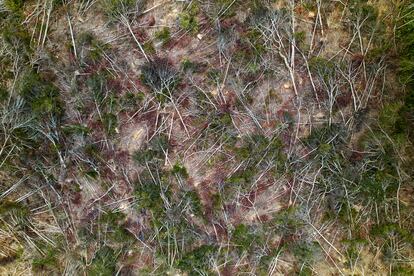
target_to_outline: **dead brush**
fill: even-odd
[[[152,89],[155,93],[165,95],[177,84],[178,80],[178,72],[172,65],[168,59],[164,58],[157,57],[143,65],[141,69],[143,83]]]

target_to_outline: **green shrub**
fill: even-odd
[[[59,252],[56,247],[48,246],[47,246],[45,255],[33,258],[32,262],[32,266],[34,271],[42,271],[43,273],[46,271],[53,271],[58,272],[59,266],[60,268],[58,257]]]
[[[7,221],[12,217],[14,217],[18,222],[21,221],[21,222],[26,221],[30,213],[29,209],[25,206],[20,203],[13,202],[11,201],[3,200],[0,204],[0,218],[3,220]]]
[[[320,57],[312,57],[309,61],[309,67],[311,71],[318,75],[319,78],[323,81],[327,83],[329,83],[330,80],[335,79],[336,69],[336,65],[333,61]]]
[[[400,264],[396,264],[396,265],[391,266],[391,270],[390,273],[391,275],[400,276],[409,276],[414,275],[414,268],[409,265]]]
[[[129,111],[136,111],[136,109],[140,103],[144,100],[145,96],[145,94],[141,92],[136,93],[128,92],[121,97],[119,105],[122,110]]]
[[[203,245],[187,253],[178,261],[177,266],[181,271],[187,272],[189,276],[196,276],[202,274],[206,275],[210,273],[209,260],[210,256],[214,255],[216,248],[211,245]]]
[[[304,139],[305,144],[309,146],[312,149],[322,147],[321,150],[322,153],[329,150],[327,144],[329,143],[330,147],[333,147],[343,145],[347,140],[347,134],[343,125],[339,124],[333,124],[329,126],[328,124],[324,124],[322,127],[314,129],[309,136]]]
[[[399,22],[399,28],[397,29],[398,49],[398,55],[399,53],[398,62],[399,76],[401,80],[406,86],[406,93],[404,99],[404,103],[402,107],[399,111],[400,116],[395,124],[399,133],[408,133],[411,139],[414,137],[414,61],[414,6],[410,5],[410,1],[406,1],[401,7],[401,18]]]
[[[394,102],[386,105],[380,110],[379,119],[379,124],[381,128],[382,128],[389,133],[394,132],[396,124],[400,115],[399,112],[401,110],[402,104],[398,102]]]
[[[298,214],[299,210],[298,209],[293,207],[289,207],[289,208],[282,211],[275,216],[271,223],[276,229],[279,232],[284,236],[286,237],[293,236],[297,235],[302,229],[305,225],[303,221],[299,216]]]
[[[52,95],[46,95],[35,99],[32,103],[32,108],[35,113],[39,113],[40,114],[45,112],[48,113],[52,112],[55,108],[54,103],[54,96]]]
[[[301,263],[300,268],[296,269],[299,270],[297,275],[300,276],[310,276],[314,275],[312,268],[307,264],[305,263],[303,264],[302,265]]]
[[[240,161],[244,161],[244,165],[242,166],[228,178],[227,182],[236,185],[244,190],[251,187],[247,184],[252,184],[255,176],[259,173],[259,171],[270,163],[274,164],[273,174],[277,175],[285,171],[285,155],[282,150],[282,143],[277,137],[269,138],[259,134],[255,134],[248,137],[244,138],[244,145],[240,147],[230,146],[227,148],[234,153],[236,160]]]
[[[28,61],[27,60],[32,51],[30,46],[31,37],[29,33],[22,25],[18,17],[14,15],[6,19],[3,24],[0,24],[0,32],[6,44],[16,51],[18,51],[20,57],[22,57],[22,62]]]
[[[152,41],[150,40],[149,40],[145,42],[144,43],[142,46],[145,53],[150,55],[154,55],[156,52],[156,50]]]
[[[232,237],[231,239],[232,243],[236,246],[238,250],[243,251],[248,251],[252,245],[255,241],[255,235],[250,232],[250,227],[245,225],[246,224],[240,224],[238,225],[237,225],[232,233]]]
[[[191,73],[203,73],[208,67],[207,63],[201,61],[197,61],[191,60],[188,58],[184,58],[181,62],[181,71],[188,74]],[[197,92],[198,94],[202,94],[205,98],[205,96],[202,92],[198,91]]]
[[[283,145],[281,141],[278,137],[273,137],[269,138],[263,135],[259,134],[254,134],[245,138],[244,139],[244,145],[241,147],[233,149],[235,156],[238,160],[248,159],[248,165],[256,168],[260,168],[271,162],[275,165],[276,172],[284,170],[286,156],[283,152]]]
[[[164,27],[163,29],[157,32],[156,33],[155,35],[158,40],[162,41],[162,42],[164,45],[168,43],[169,42],[171,38],[170,29],[168,27]]]
[[[112,113],[104,113],[102,116],[102,122],[104,126],[104,128],[107,134],[111,136],[117,133],[116,130],[118,124],[118,120],[116,115]]]
[[[213,118],[212,118],[210,123],[209,124],[209,128],[213,129],[212,130],[220,132],[232,126],[233,125],[232,118],[230,114],[231,113],[219,113],[217,114],[212,114]]]
[[[85,136],[91,132],[91,129],[84,125],[78,124],[69,124],[62,126],[62,128],[63,132],[67,134],[71,134]]]
[[[144,8],[146,1],[142,0],[103,0],[101,4],[101,6],[104,12],[108,17],[111,20],[118,20],[122,15],[127,17],[130,13],[139,12]]]
[[[387,198],[394,195],[398,188],[399,184],[399,180],[394,176],[390,175],[387,171],[383,170],[379,170],[372,173],[368,173],[364,174],[360,182],[360,186],[364,197],[369,198],[379,203],[383,202]]]
[[[346,246],[346,251],[345,251],[347,259],[347,265],[353,268],[360,256],[360,252],[362,249],[367,243],[367,241],[363,239],[359,238],[349,240],[345,240],[341,243]]]
[[[86,31],[79,34],[76,39],[76,44],[81,47],[86,46],[90,46],[95,43],[94,42],[96,38],[92,32],[90,31]]]
[[[246,43],[247,48],[252,52],[254,58],[260,57],[266,53],[266,47],[263,38],[263,36],[259,30],[253,29],[254,30],[249,30],[246,35],[246,39],[247,39]]]
[[[57,88],[53,84],[46,81],[38,74],[32,71],[24,73],[20,80],[20,94],[30,106],[33,113],[39,117],[42,117],[46,114],[53,114],[59,116],[63,114],[63,106],[59,96],[61,96]]]
[[[23,4],[24,0],[4,0],[4,5],[6,8],[6,9],[15,13],[20,12],[22,12],[23,7],[24,3]]]
[[[78,56],[80,55],[81,61],[86,64],[91,62],[94,63],[99,62],[102,58],[103,54],[110,49],[109,46],[98,39],[96,37],[91,31],[87,31],[79,34],[77,37],[76,41]]]
[[[141,165],[145,165],[147,163],[160,164],[158,163],[163,162],[165,155],[170,146],[169,144],[168,137],[165,135],[160,135],[155,137],[148,143],[148,144],[144,150],[139,150],[134,153],[133,158],[137,164]]]
[[[86,80],[86,84],[88,88],[92,93],[95,100],[98,104],[102,104],[105,98],[105,97],[107,90],[107,80],[108,76],[103,72],[98,72],[93,74]]]
[[[197,33],[198,31],[198,23],[195,17],[188,13],[184,12],[180,15],[179,23],[180,21],[180,26],[185,30],[193,33]]]
[[[110,212],[105,213],[101,216],[99,221],[100,225],[105,227],[105,234],[110,240],[118,242],[124,245],[130,240],[134,241],[134,237],[127,231],[123,225],[124,221],[125,221],[126,215],[120,212],[108,211]]]
[[[192,4],[184,11],[179,15],[179,21],[180,27],[186,31],[193,33],[197,33],[199,28],[198,23],[198,21],[196,17],[199,11],[199,9],[197,5],[192,2]]]
[[[7,89],[1,85],[0,86],[0,103],[4,103],[9,97],[9,93]]]
[[[382,239],[386,239],[398,236],[400,238],[410,243],[412,243],[414,240],[409,230],[405,228],[399,227],[401,226],[395,223],[386,222],[386,221],[378,225],[374,225],[371,229],[370,235],[373,237]],[[382,218],[386,220],[388,218]]]
[[[201,201],[196,191],[190,191],[185,194],[185,197],[189,203],[190,204],[192,213],[197,216],[201,218],[203,217],[203,211]]]
[[[168,200],[171,198],[171,192],[168,186],[166,185],[165,180],[155,169],[150,168],[151,172],[147,169],[142,172],[139,177],[139,182],[135,186],[135,195],[137,199],[138,208],[142,210],[148,210],[154,213],[154,218],[158,221],[162,221],[165,215],[164,203],[161,197],[162,192]]]
[[[371,31],[374,29],[377,22],[378,14],[378,9],[373,5],[368,3],[368,1],[364,0],[352,0],[349,4],[349,9],[351,13],[351,20],[364,20],[364,24],[362,26],[362,31],[369,32],[367,31]]]
[[[187,170],[184,166],[179,163],[176,163],[173,167],[171,171],[174,174],[178,176],[180,176],[184,178],[188,178],[189,176]]]
[[[391,265],[398,263],[401,258],[401,255],[405,255],[405,250],[401,247],[395,244],[413,244],[414,240],[410,231],[405,227],[401,227],[396,223],[384,221],[385,222],[373,226],[370,233],[371,238],[375,239],[377,244],[381,244],[382,256],[383,259],[386,264]],[[381,219],[387,220],[387,218],[383,218]]]
[[[236,172],[230,177],[228,178],[228,182],[232,184],[236,184],[236,185],[241,187],[245,187],[248,185],[246,184],[251,184],[258,171],[254,166],[250,166],[245,168],[240,169]]]
[[[116,273],[117,254],[116,253],[113,249],[108,246],[102,246],[95,254],[95,255],[90,265],[87,269],[87,275],[96,276],[104,276],[115,275]]]
[[[255,78],[261,73],[263,72],[262,60],[265,55],[267,51],[267,47],[264,40],[261,32],[254,27],[251,27],[241,38],[237,43],[237,47],[234,54],[235,60],[238,64],[244,68],[244,73],[246,74],[246,78],[250,79]],[[224,31],[223,35],[227,35],[231,38],[231,35],[228,35]]]

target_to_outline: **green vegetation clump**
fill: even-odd
[[[88,275],[98,276],[105,275],[114,275],[116,272],[117,255],[115,251],[111,247],[107,246],[102,246],[95,254],[94,258],[93,258],[91,263],[87,270]]]
[[[3,86],[0,85],[0,103],[3,104],[9,97],[9,93],[7,89]]]
[[[5,8],[10,11],[14,13],[16,13],[21,12],[24,4],[24,0],[5,0],[4,3]]]
[[[201,218],[203,218],[203,207],[200,199],[197,193],[198,192],[192,191],[188,191],[190,192],[186,192],[185,197],[190,205],[191,207],[191,212],[195,215]]]
[[[147,2],[144,0],[105,0],[103,1],[102,1],[101,5],[103,12],[107,15],[110,20],[114,21],[119,20],[122,16],[127,17],[129,17],[131,13],[132,14],[141,12]]]
[[[2,38],[4,42],[4,46],[11,48],[14,51],[18,51],[20,60],[15,61],[22,65],[26,62],[32,53],[30,32],[21,25],[21,19],[17,16],[13,15],[8,17],[2,23],[0,20],[0,33]],[[7,63],[12,62],[10,55],[1,55],[0,59],[3,63]]]
[[[163,208],[164,208],[162,200],[161,195],[163,191],[161,186],[163,183],[154,182],[149,172],[145,170],[145,172],[140,178],[140,183],[137,183],[135,190],[135,194],[138,201],[138,206],[143,209],[147,209],[151,211],[159,217],[160,219],[164,212]],[[164,194],[169,195],[171,191],[165,191]]]
[[[91,129],[83,125],[79,124],[68,124],[63,126],[62,125],[62,130],[69,135],[71,134],[85,136],[92,131],[91,130]]]
[[[313,149],[319,149],[320,153],[325,153],[329,151],[332,147],[336,146],[340,146],[344,144],[347,140],[346,133],[343,125],[337,124],[330,125],[326,124],[321,127],[313,130],[311,134],[307,137],[304,142]]]
[[[148,144],[145,149],[135,152],[133,156],[134,160],[140,165],[144,165],[148,163],[158,164],[158,163],[163,161],[165,157],[165,154],[168,150],[170,146],[169,144],[168,137],[164,135],[161,135],[154,137]]]
[[[105,72],[96,72],[89,77],[86,81],[87,86],[93,99],[93,103],[99,111],[99,120],[102,125],[104,130],[107,135],[112,136],[117,135],[118,118],[117,116],[120,108],[119,101],[118,97],[116,96],[116,92],[111,89],[110,83],[114,79]]]
[[[181,28],[193,34],[198,32],[199,28],[199,24],[197,19],[197,15],[199,11],[199,8],[197,4],[193,3],[192,2],[179,16],[179,23]]]
[[[182,165],[178,163],[177,163],[173,166],[172,171],[172,173],[178,176],[180,176],[184,178],[188,178],[189,175],[186,168]]]
[[[167,44],[170,40],[171,39],[170,28],[166,27],[163,27],[160,31],[156,32],[155,37],[163,43],[163,45]]]
[[[255,237],[250,231],[249,226],[248,226],[244,224],[240,224],[235,227],[235,228],[232,234],[232,241],[235,245],[240,251],[244,251],[249,250],[251,246],[254,241]]]
[[[349,9],[354,20],[364,20],[363,31],[369,31],[373,29],[377,23],[378,15],[378,11],[376,7],[365,0],[352,0],[349,4]]]
[[[32,264],[34,270],[37,271],[46,271],[53,272],[57,273],[59,268],[60,268],[58,256],[59,254],[58,250],[54,247],[50,246],[48,246],[45,251],[46,251],[44,255],[33,259]]]
[[[230,177],[230,182],[237,182],[246,184],[251,183],[253,178],[261,168],[269,164],[273,164],[275,175],[285,170],[285,156],[282,150],[283,145],[279,138],[277,137],[268,138],[262,135],[255,134],[250,137],[246,137],[243,146],[230,148],[234,153],[237,160],[246,161],[246,166],[243,167]]]
[[[92,32],[88,31],[81,33],[77,36],[77,40],[76,42],[78,54],[80,57],[81,63],[87,64],[90,63],[95,63],[100,62],[104,53],[109,50],[109,46],[98,39]]]
[[[144,52],[150,55],[152,55],[156,54],[156,50],[152,41],[148,40],[150,41],[147,41],[142,45]]]
[[[106,233],[109,240],[124,244],[126,244],[128,240],[133,239],[132,235],[126,230],[123,224],[125,220],[125,214],[118,212],[109,211],[109,212],[103,214],[100,218],[99,224],[105,227],[106,227]]]
[[[63,105],[60,99],[59,91],[54,85],[49,82],[45,80],[37,73],[33,71],[28,71],[23,74],[20,80],[20,84],[19,91],[21,96],[26,102],[30,107],[31,111],[37,116],[41,117],[47,114],[52,114],[60,117],[63,113]]]
[[[414,136],[414,84],[414,31],[414,25],[413,21],[414,17],[413,13],[414,9],[412,5],[407,4],[402,6],[402,14],[403,14],[398,31],[399,53],[398,68],[400,73],[399,75],[401,80],[405,85],[404,105],[396,112],[400,115],[396,123],[397,131],[400,133],[408,133],[412,139]]]
[[[260,62],[266,53],[267,49],[262,35],[257,29],[253,28],[247,32],[240,41],[235,55],[237,59],[242,63],[247,63],[249,70],[251,74],[257,74],[260,68]]]
[[[102,121],[105,130],[108,135],[113,135],[117,133],[116,130],[116,128],[118,124],[117,116],[115,114],[111,113],[104,113],[102,116]]]
[[[142,92],[134,93],[129,91],[125,93],[119,101],[120,108],[128,112],[131,112],[136,110],[136,109],[142,102],[145,98],[145,94]]]
[[[13,217],[17,220],[15,221],[18,222],[24,223],[29,215],[30,213],[27,207],[21,204],[14,202],[6,201],[2,201],[0,204],[0,215],[1,219],[5,221],[9,221],[11,217]]]
[[[215,253],[216,249],[214,246],[208,245],[203,245],[187,253],[179,260],[177,264],[178,268],[192,276],[209,273],[211,273],[210,269],[210,265],[209,263],[211,255]]]

